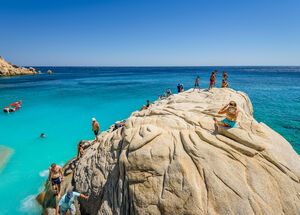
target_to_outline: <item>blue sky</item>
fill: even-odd
[[[109,66],[144,66],[225,65],[300,65],[300,0],[167,0],[97,0],[0,0],[0,18],[1,22],[0,39],[0,54],[10,61],[22,65],[32,65]]]

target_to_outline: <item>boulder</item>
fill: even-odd
[[[99,215],[104,214],[185,214],[195,215],[220,214],[271,214],[275,215],[284,214],[291,215],[300,214],[300,160],[298,155],[284,138],[263,123],[257,122],[253,116],[253,108],[250,100],[245,93],[224,88],[207,91],[195,92],[191,90],[157,101],[148,109],[134,112],[126,121],[125,126],[115,129],[110,129],[99,136],[99,141],[91,144],[82,157],[77,161],[72,174],[72,185],[74,189],[89,196],[88,201],[79,201],[81,214]],[[216,131],[214,124],[213,117],[221,119],[225,116],[218,115],[218,110],[232,100],[236,102],[240,110],[237,128],[220,128]]]

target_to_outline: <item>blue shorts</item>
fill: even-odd
[[[50,179],[52,180],[52,185],[56,185],[55,184],[59,185],[61,182],[61,178],[59,177],[55,178]]]
[[[228,120],[230,119],[225,118],[225,119],[220,122],[222,122],[228,126],[228,127],[235,128],[236,126],[236,122],[234,121]]]

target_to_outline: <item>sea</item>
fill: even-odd
[[[230,87],[248,94],[254,107],[254,115],[257,121],[264,122],[287,139],[296,151],[300,154],[300,67],[35,67],[44,74],[37,75],[0,78],[0,109],[15,101],[22,100],[23,104],[21,109],[14,113],[8,113],[0,112],[0,145],[9,148],[12,154],[0,173],[0,215],[13,214],[40,214],[41,210],[35,201],[35,197],[42,189],[48,174],[48,167],[53,162],[62,165],[76,155],[76,148],[79,141],[94,138],[91,128],[91,118],[95,117],[100,123],[102,130],[107,130],[115,121],[126,119],[134,111],[138,110],[147,100],[154,101],[169,88],[175,93],[177,84],[182,83],[186,89],[193,87],[195,76],[200,75],[200,88],[207,88],[209,84],[209,78],[211,71],[218,69],[217,82],[217,88],[221,85],[221,74],[223,70],[227,70]],[[49,75],[45,72],[50,68],[54,73]],[[43,139],[39,137],[42,132],[47,136]]]

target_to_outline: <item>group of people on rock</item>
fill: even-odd
[[[211,88],[216,87],[216,77],[218,72],[219,71],[215,70],[211,73],[210,78],[210,80],[209,89],[213,89]],[[221,86],[222,88],[226,88],[229,87],[228,80],[227,82],[228,76],[226,71],[223,71],[222,73],[222,77],[223,77]]]

